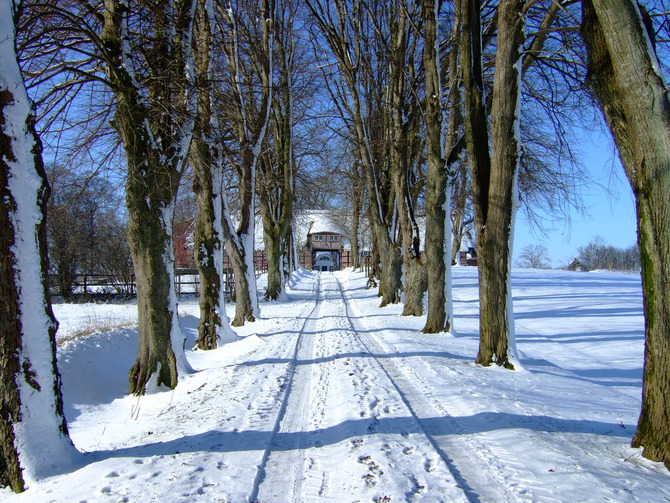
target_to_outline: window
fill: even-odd
[[[339,241],[339,236],[337,235],[331,235],[330,234],[329,239],[331,242],[335,242]]]
[[[324,236],[322,235],[314,235],[314,241],[323,241]]]

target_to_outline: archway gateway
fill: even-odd
[[[341,255],[340,251],[326,250],[314,250],[312,253],[312,271],[329,272],[336,271],[341,269]]]
[[[336,271],[342,269],[343,236],[335,232],[324,231],[308,234],[304,254],[303,266],[308,269],[321,272],[328,271]]]

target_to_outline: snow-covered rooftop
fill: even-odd
[[[347,238],[348,233],[345,231],[341,216],[342,212],[335,210],[305,210],[298,213],[294,216],[294,233],[299,247],[306,243],[308,233],[312,234],[326,232],[331,232],[340,234],[344,236],[344,245],[345,249],[350,249],[350,244]],[[256,249],[260,250],[264,249],[263,234],[263,227],[259,216],[257,219],[255,230],[255,237]]]

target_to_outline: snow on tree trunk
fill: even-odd
[[[295,91],[293,84],[293,74],[295,70],[293,60],[293,13],[289,11],[280,16],[277,23],[276,49],[279,55],[277,69],[279,76],[278,88],[273,101],[275,159],[263,159],[260,165],[261,176],[258,189],[260,212],[263,224],[265,249],[267,261],[267,286],[265,296],[265,300],[279,300],[284,298],[284,289],[286,281],[286,274],[291,272],[288,257],[291,238],[291,223],[293,216],[294,178],[293,125],[295,120],[293,109],[293,95]]]
[[[361,194],[360,181],[358,178],[358,169],[356,169],[356,179],[354,180],[352,214],[352,230],[350,255],[351,259],[351,265],[354,270],[360,269],[361,265],[360,258],[361,254],[360,241],[360,231],[361,209],[362,204],[361,199]]]
[[[283,285],[282,281],[283,255],[281,252],[281,246],[279,237],[275,235],[274,229],[268,231],[267,229],[264,233],[265,254],[267,259],[268,268],[267,275],[267,284],[265,298],[267,300],[278,300],[281,296]]]
[[[0,465],[0,486],[7,486],[20,493],[35,480],[52,474],[76,460],[77,452],[70,441],[63,411],[60,377],[57,370],[55,335],[57,326],[51,307],[47,285],[46,232],[45,217],[49,191],[41,156],[41,145],[35,132],[34,119],[14,51],[13,2],[0,2],[0,132],[0,246],[1,268],[0,295],[3,311],[0,327]]]
[[[200,349],[215,349],[219,342],[235,340],[236,336],[230,327],[230,323],[225,308],[224,256],[224,244],[221,220],[222,212],[222,179],[220,171],[221,167],[213,162],[208,170],[203,167],[197,168],[194,162],[194,186],[198,208],[196,218],[194,245],[200,280],[199,300],[200,316],[196,346]],[[211,151],[211,146],[206,145],[197,150]]]
[[[450,287],[451,267],[450,248],[451,238],[449,213],[450,209],[450,191],[447,185],[447,175],[443,151],[443,118],[441,102],[442,94],[439,70],[439,57],[437,29],[437,16],[438,4],[433,0],[425,0],[423,4],[423,15],[426,28],[423,59],[426,76],[426,110],[425,114],[427,162],[426,185],[426,252],[428,305],[426,323],[423,329],[423,333],[437,333],[451,329],[451,311],[447,304],[451,294]],[[450,54],[450,61],[456,58],[457,52],[453,47]]]
[[[409,180],[412,171],[415,153],[408,138],[413,136],[415,130],[419,128],[418,114],[405,115],[408,104],[408,92],[406,84],[406,69],[407,61],[410,57],[410,35],[409,31],[411,13],[404,9],[400,9],[392,26],[390,37],[392,46],[389,57],[389,75],[390,129],[389,134],[392,140],[390,152],[390,171],[394,199],[399,223],[399,234],[398,245],[401,251],[404,284],[403,293],[403,316],[421,316],[423,312],[423,299],[427,284],[425,260],[421,253],[420,238],[413,211]]]
[[[235,118],[233,126],[240,149],[240,163],[237,167],[238,175],[237,185],[240,210],[240,217],[236,232],[233,227],[229,206],[224,207],[224,230],[226,238],[226,247],[234,269],[236,298],[236,314],[230,325],[241,326],[246,321],[253,321],[260,315],[254,266],[255,230],[255,203],[257,170],[269,122],[273,98],[273,58],[275,5],[267,0],[261,0],[260,5],[260,15],[253,15],[253,22],[258,22],[261,26],[262,41],[258,45],[259,51],[254,53],[254,63],[259,71],[250,75],[245,74],[246,65],[241,65],[240,53],[241,35],[238,25],[238,13],[231,8],[226,11],[226,21],[230,30],[227,51],[228,67],[231,75]],[[257,104],[250,96],[252,95],[246,87],[249,82],[260,87],[261,91]]]
[[[139,334],[139,344],[137,358],[129,373],[129,392],[133,394],[144,394],[147,387],[154,388],[162,385],[173,389],[177,384],[179,372],[189,372],[190,368],[184,354],[184,339],[179,326],[176,297],[174,289],[174,262],[172,242],[172,227],[173,205],[162,208],[155,203],[146,204],[145,200],[151,197],[141,190],[139,196],[132,190],[127,190],[127,205],[129,216],[127,235],[132,255],[136,280]]]
[[[594,91],[617,145],[623,165],[634,192],[637,211],[638,237],[642,266],[643,299],[645,318],[645,346],[641,413],[632,446],[644,448],[643,455],[670,468],[670,249],[670,112],[669,89],[662,74],[653,46],[653,31],[645,25],[637,3],[630,0],[584,0],[582,34],[586,43],[589,58],[587,82]]]
[[[194,240],[195,257],[199,272],[200,284],[199,296],[200,316],[196,346],[200,349],[215,349],[220,341],[234,341],[237,335],[232,331],[225,309],[225,291],[223,263],[224,238],[222,225],[223,167],[221,156],[221,148],[216,144],[215,135],[218,131],[218,123],[212,115],[211,104],[211,83],[210,64],[211,34],[213,22],[213,6],[211,0],[199,0],[196,21],[196,49],[195,68],[197,81],[198,112],[195,125],[196,129],[191,154],[194,176],[193,189],[196,197],[197,209]]]
[[[134,71],[136,54],[130,50],[134,36],[127,18],[134,13],[118,0],[107,0],[104,5],[101,39],[104,43],[108,80],[116,99],[116,109],[113,124],[123,143],[127,162],[126,205],[128,212],[127,236],[136,275],[139,331],[139,345],[137,358],[129,373],[129,393],[144,394],[148,385],[176,387],[179,372],[191,371],[184,353],[185,340],[179,326],[176,297],[174,289],[174,260],[172,242],[172,230],[174,203],[193,133],[194,97],[188,90],[192,85],[191,33],[193,28],[194,0],[175,1],[173,10],[162,4],[142,6],[131,4],[132,8],[149,9],[147,18],[153,22],[151,52],[151,77],[140,82]]]
[[[244,272],[247,285],[247,290],[250,302],[251,312],[254,318],[260,318],[260,309],[257,291],[257,285],[256,280],[254,259],[255,243],[255,237],[254,224],[252,224],[247,234],[242,236],[242,242],[244,242],[245,262],[246,268],[245,266]]]
[[[498,36],[492,106],[492,145],[490,201],[489,209],[493,215],[498,208],[503,214],[494,221],[503,234],[496,243],[499,250],[503,250],[506,262],[501,264],[505,283],[505,313],[507,345],[509,353],[505,356],[494,351],[496,362],[507,366],[506,361],[517,360],[515,339],[511,284],[511,264],[515,217],[518,206],[518,174],[521,147],[520,132],[521,82],[521,67],[523,52],[524,33],[523,0],[506,0],[500,2],[498,9]],[[495,201],[503,201],[498,207]],[[490,348],[485,348],[484,353],[488,352]],[[497,188],[503,189],[498,193]]]
[[[466,111],[466,135],[472,172],[472,186],[476,223],[480,302],[480,342],[477,363],[487,366],[493,363],[513,369],[513,321],[510,302],[510,245],[515,207],[515,188],[519,159],[518,128],[518,115],[521,45],[524,39],[522,10],[523,2],[516,0],[501,1],[498,8],[498,33],[492,107],[491,154],[489,148],[482,70],[480,4],[478,0],[463,2],[463,29],[462,48]]]

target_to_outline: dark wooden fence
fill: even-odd
[[[74,280],[70,297],[133,297],[136,293],[136,286],[134,273],[124,277],[105,274],[79,274]],[[199,274],[197,269],[187,268],[175,269],[174,279],[176,295],[182,295],[199,294]],[[229,261],[224,261],[224,288],[228,301],[233,297],[235,281],[233,271]],[[255,252],[254,257],[256,275],[267,272],[267,260],[263,252]],[[50,291],[52,295],[61,295],[56,275],[49,275]]]

